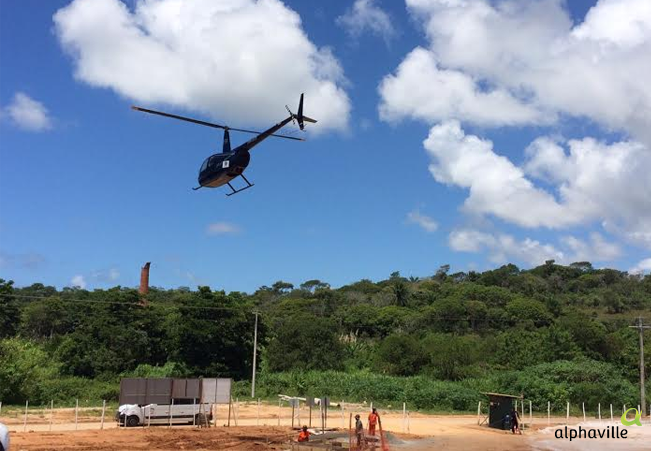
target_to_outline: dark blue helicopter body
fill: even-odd
[[[133,106],[135,110],[181,120],[224,130],[224,135],[222,152],[212,155],[205,160],[200,169],[198,179],[199,187],[193,189],[197,190],[202,187],[215,188],[228,184],[233,192],[226,194],[229,196],[254,186],[246,178],[243,173],[249,164],[251,158],[249,150],[270,136],[303,141],[303,139],[289,136],[274,134],[290,122],[296,120],[301,130],[304,130],[304,122],[316,123],[317,121],[303,115],[303,94],[301,94],[299,103],[298,114],[293,114],[287,106],[290,116],[263,132],[239,129],[157,111]],[[252,139],[231,150],[229,130],[257,134]],[[229,183],[239,175],[248,185],[237,190]]]

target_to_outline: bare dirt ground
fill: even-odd
[[[272,450],[289,450],[288,442],[297,436],[297,432],[288,427],[266,426],[240,426],[227,428],[221,427],[206,429],[198,429],[187,427],[176,427],[171,429],[164,427],[118,429],[39,432],[21,432],[12,434],[12,449],[16,451],[24,450],[81,451],[138,450],[166,451],[179,450],[236,450],[249,451]],[[416,451],[435,450],[516,450],[529,449],[526,438],[513,436],[477,429],[464,429],[447,426],[438,429],[437,434],[429,437],[407,434],[397,434],[393,436],[391,449]]]
[[[228,421],[228,406],[220,406],[216,413],[216,427],[199,429],[188,426],[159,426],[148,428],[117,428],[112,411],[107,411],[104,428],[100,431],[100,418],[95,410],[81,410],[75,426],[74,409],[56,410],[50,432],[50,413],[34,411],[28,417],[27,428],[24,427],[24,413],[17,412],[0,418],[12,430],[12,451],[50,450],[55,451],[162,450],[288,450],[290,440],[297,436],[297,432],[291,429],[291,408],[265,404],[261,405],[240,403],[240,407],[231,412],[231,427],[223,427]],[[380,411],[384,430],[391,433],[391,449],[415,451],[436,450],[500,451],[523,450],[545,451],[550,450],[584,450],[596,451],[602,445],[607,449],[645,449],[647,441],[634,440],[603,443],[592,440],[572,441],[554,439],[554,424],[564,424],[566,418],[552,418],[550,429],[546,418],[533,418],[533,425],[521,436],[477,425],[477,417],[473,415],[432,415],[413,413],[405,420],[401,412]],[[332,408],[329,412],[327,426],[346,432],[351,414],[360,413],[365,424],[368,408],[348,406],[344,411]],[[295,418],[294,425],[309,424],[309,409],[302,407],[299,419]],[[320,426],[319,413],[315,408],[312,415],[312,427]],[[598,422],[591,427],[606,427]],[[574,418],[571,423],[577,424],[580,419]],[[639,431],[632,431],[633,439]]]
[[[187,426],[159,426],[148,428],[117,428],[113,418],[114,411],[107,411],[103,431],[96,411],[80,410],[76,426],[74,409],[55,410],[50,427],[50,412],[35,410],[28,414],[27,428],[24,424],[24,413],[17,411],[0,419],[12,430],[12,450],[38,450],[67,451],[149,450],[156,451],[185,449],[192,450],[287,450],[289,441],[297,436],[297,432],[291,429],[291,408],[264,404],[259,409],[255,403],[248,404],[240,403],[239,408],[231,412],[231,427],[223,427],[228,421],[228,406],[220,406],[216,413],[216,428],[198,429]],[[391,449],[403,449],[413,451],[440,449],[449,450],[492,451],[528,449],[528,437],[513,436],[503,432],[477,426],[475,416],[466,416],[410,414],[408,422],[404,420],[402,413],[380,411],[384,430],[392,433]],[[346,431],[351,414],[360,413],[365,423],[368,409],[348,406],[343,412],[339,409],[329,410],[327,427]],[[294,422],[295,426],[309,423],[309,410],[303,407]],[[320,423],[318,410],[314,409],[312,415],[312,427]]]
[[[287,449],[282,446],[294,433],[289,428],[255,427],[212,428],[208,429],[180,428],[172,429],[157,427],[149,429],[135,428],[131,429],[89,430],[79,431],[15,433],[12,437],[12,450],[93,451],[126,450],[243,450],[250,451]]]

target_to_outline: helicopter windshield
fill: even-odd
[[[200,174],[204,172],[207,169],[210,158],[210,157],[205,159],[200,169]]]

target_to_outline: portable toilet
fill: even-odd
[[[506,417],[509,416],[513,408],[513,402],[518,399],[522,400],[523,396],[521,395],[517,396],[513,395],[493,393],[485,393],[489,398],[489,411],[488,426],[492,428],[503,429],[508,428],[506,421]]]

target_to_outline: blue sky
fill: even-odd
[[[576,258],[626,270],[649,270],[651,207],[647,198],[649,162],[648,114],[651,96],[639,79],[646,68],[634,54],[649,55],[651,28],[641,24],[637,35],[604,28],[597,8],[613,8],[612,1],[538,1],[550,14],[538,20],[542,33],[520,35],[537,12],[526,7],[509,13],[506,2],[469,1],[491,13],[481,26],[490,34],[484,59],[465,60],[453,43],[476,38],[471,27],[445,31],[438,21],[452,13],[460,21],[473,15],[465,6],[443,7],[438,1],[370,1],[336,2],[236,0],[220,4],[238,16],[215,16],[204,28],[202,48],[185,34],[172,37],[185,50],[149,60],[149,51],[174,32],[175,10],[159,9],[162,18],[149,28],[138,21],[143,37],[138,41],[108,13],[97,19],[86,1],[0,0],[0,276],[22,285],[40,282],[61,287],[76,284],[90,288],[137,285],[140,265],[152,260],[151,284],[166,287],[208,285],[217,289],[251,291],[280,279],[297,284],[316,277],[337,286],[364,278],[379,280],[398,270],[404,275],[427,276],[446,263],[455,271],[484,270],[509,261],[526,268],[552,257],[567,264]],[[284,103],[294,104],[305,89],[305,113],[320,120],[304,143],[269,139],[253,150],[247,177],[257,186],[227,199],[224,189],[192,191],[201,161],[222,146],[220,131],[137,113],[128,108],[136,104],[246,127],[264,127],[284,118]],[[599,102],[612,106],[613,99],[587,93],[575,97],[563,61],[580,71],[590,52],[609,39],[619,46],[599,62],[609,68],[630,63],[631,78],[620,79],[606,71],[602,79],[585,81],[630,92],[642,104],[630,109],[630,97],[619,96],[622,115],[607,115]],[[518,62],[526,80],[516,80],[507,65],[521,55],[510,40],[523,40],[527,56]],[[137,18],[136,5],[176,3],[172,0],[124,3],[123,17]],[[238,73],[240,56],[248,54],[259,78]],[[273,43],[254,41],[266,26],[278,32]],[[564,41],[566,56],[535,56]],[[601,192],[594,178],[613,185],[613,200]],[[484,181],[485,171],[472,167],[477,160],[497,170]],[[605,175],[598,170],[610,158],[618,170]],[[121,11],[118,0],[101,0],[109,11]],[[222,34],[231,20],[239,23],[237,34]],[[535,79],[541,67],[558,83]],[[563,148],[565,164],[549,158]],[[501,34],[495,31],[514,23],[523,25]],[[431,130],[441,139],[423,145]],[[534,140],[545,137],[540,146],[524,151]],[[336,87],[336,93],[321,95],[323,86]],[[630,0],[627,10],[634,10],[641,2]],[[476,142],[493,143],[476,152]],[[491,68],[506,60],[504,72]],[[438,167],[438,177],[427,169],[430,164]],[[234,134],[234,144],[249,138]],[[131,55],[143,42],[144,53]],[[492,55],[512,57],[491,62]],[[563,29],[563,16],[573,23]],[[501,191],[513,201],[502,202]],[[183,65],[180,76],[171,69]],[[194,10],[188,6],[186,24]]]

